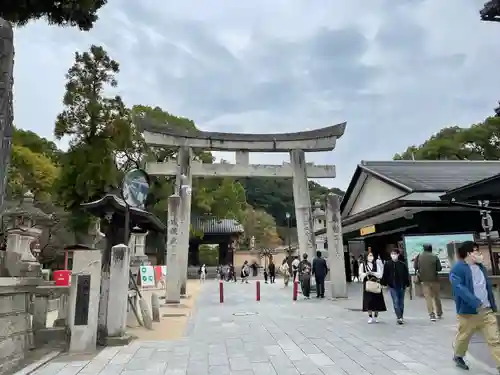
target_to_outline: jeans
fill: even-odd
[[[393,303],[395,313],[397,318],[399,319],[403,318],[404,310],[404,305],[405,289],[403,288],[389,288],[390,293]]]
[[[325,291],[325,279],[322,277],[315,277],[316,285],[316,293],[318,298],[320,297],[324,297]]]

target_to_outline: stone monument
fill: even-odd
[[[326,199],[326,215],[327,221],[326,225],[328,248],[328,260],[330,278],[329,285],[330,297],[335,298],[347,298],[347,285],[345,269],[344,251],[342,235],[340,205],[340,196],[333,194],[329,194]]]
[[[179,239],[179,228],[181,201],[180,195],[173,195],[168,198],[168,213],[166,258],[167,262],[166,288],[165,304],[175,304],[180,303],[180,270],[178,257]]]
[[[5,195],[5,191],[7,183],[8,168],[10,162],[13,128],[13,90],[12,92],[13,82],[14,50],[13,33],[12,24],[0,17],[0,209],[3,209]]]
[[[245,177],[292,178],[298,234],[299,253],[308,253],[311,259],[315,252],[315,241],[313,229],[311,206],[308,184],[308,178],[335,178],[335,166],[322,166],[306,163],[305,152],[330,151],[335,148],[336,140],[344,134],[346,123],[336,125],[317,130],[285,134],[247,134],[206,132],[195,130],[180,129],[168,124],[159,124],[145,117],[135,117],[134,122],[143,133],[146,143],[151,146],[178,148],[177,162],[155,163],[147,163],[146,170],[149,175],[164,176],[176,176],[176,194],[181,195],[183,177],[189,184],[192,177]],[[223,163],[217,164],[206,164],[193,160],[190,152],[194,149],[236,152],[236,164]],[[280,165],[253,165],[249,163],[250,152],[289,152],[291,162]],[[188,251],[189,231],[180,229],[178,256],[180,261],[185,262],[183,253]],[[189,225],[189,221],[180,219],[188,216],[191,196],[187,194],[185,204],[181,203],[182,210],[179,219],[183,226]],[[178,265],[184,274],[185,265]]]
[[[68,325],[70,333],[69,351],[72,353],[90,353],[96,350],[98,330],[98,320],[99,300],[101,281],[101,251],[93,249],[79,250],[73,253],[73,264],[68,305]]]
[[[51,223],[51,216],[46,214],[38,208],[34,206],[34,197],[31,192],[27,192],[24,196],[23,201],[18,205],[6,210],[3,214],[3,221],[4,229],[7,235],[7,242],[5,258],[5,266],[9,276],[29,276],[36,277],[41,276],[41,267],[38,261],[39,247],[33,245],[37,242],[43,231],[43,227]]]

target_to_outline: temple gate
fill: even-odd
[[[298,237],[298,247],[301,254],[308,253],[312,260],[315,253],[315,241],[313,227],[311,203],[307,179],[336,178],[335,165],[316,165],[305,161],[305,152],[333,151],[337,139],[344,134],[346,123],[309,131],[285,134],[247,134],[208,132],[178,129],[167,124],[159,124],[142,117],[137,117],[134,122],[142,132],[146,143],[150,146],[178,148],[177,162],[172,161],[163,163],[148,163],[146,168],[147,174],[161,176],[176,176],[176,192],[181,198],[178,246],[181,277],[181,294],[185,292],[188,257],[192,177],[249,177],[292,178]],[[193,160],[192,149],[219,151],[236,151],[236,164],[224,163],[206,164]],[[290,162],[282,165],[254,165],[249,163],[249,152],[286,152],[290,154]]]

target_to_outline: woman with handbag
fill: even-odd
[[[383,275],[383,270],[384,266],[381,260],[376,260],[371,252],[369,252],[365,260],[359,265],[359,275],[360,279],[363,283],[363,311],[368,313],[369,318],[368,321],[369,324],[377,322],[378,314],[380,312],[388,311],[387,310],[380,281]]]

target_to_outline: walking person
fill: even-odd
[[[248,261],[246,260],[245,260],[241,269],[241,282],[244,283],[248,283],[248,279],[250,270],[248,265]]]
[[[233,282],[234,281],[236,284],[237,280],[237,279],[234,265],[232,264],[229,265],[230,271],[230,276]]]
[[[483,262],[483,257],[477,246],[471,240],[461,243],[457,251],[457,261],[452,268],[449,277],[452,285],[453,295],[455,300],[458,323],[458,330],[454,345],[454,362],[460,369],[469,370],[469,367],[464,360],[471,337],[478,331],[482,333],[500,372],[500,345],[496,314],[497,309],[490,280],[488,278]]]
[[[293,282],[294,282],[298,279],[297,278],[299,271],[299,267],[300,261],[298,256],[295,256],[294,260],[293,260],[291,265],[292,267]]]
[[[308,259],[308,254],[304,252],[303,256],[303,260],[299,264],[299,275],[301,286],[302,293],[305,299],[310,299],[311,279],[311,270],[312,266]]]
[[[352,266],[352,281],[360,282],[359,281],[359,263],[355,257],[353,255],[352,257],[352,262],[351,260]]]
[[[315,259],[313,259],[312,268],[312,274],[315,278],[316,286],[316,298],[324,298],[325,292],[325,279],[328,272],[328,268],[326,260],[322,256],[321,251],[317,251]]]
[[[384,267],[381,261],[375,259],[372,253],[368,253],[366,260],[361,263],[359,269],[360,280],[363,282],[363,304],[362,309],[364,312],[368,312],[368,322],[369,324],[377,322],[379,312],[387,311],[380,281],[383,275],[383,269]]]
[[[426,243],[423,247],[423,252],[416,257],[414,261],[414,266],[417,278],[421,283],[424,296],[426,303],[429,316],[431,321],[436,321],[436,318],[441,320],[443,313],[440,295],[440,287],[438,275],[442,268],[440,260],[437,255],[432,253],[432,245]]]
[[[266,285],[268,282],[268,274],[267,269],[268,268],[264,267],[264,278]]]
[[[397,320],[397,323],[401,325],[404,323],[404,301],[406,288],[410,287],[410,281],[408,268],[406,264],[400,260],[400,253],[399,249],[393,249],[391,253],[391,259],[385,263],[383,270],[383,274],[381,282],[382,285],[388,286]]]
[[[279,269],[281,273],[283,276],[284,286],[287,287],[290,280],[290,271],[288,263],[287,264],[286,259],[284,259],[282,264]]]
[[[206,279],[206,267],[204,263],[203,265],[201,265],[198,271],[199,275],[200,283],[204,283]]]
[[[269,275],[270,279],[270,283],[273,284],[275,283],[276,271],[276,267],[272,259],[271,259],[269,264],[268,267]]]

